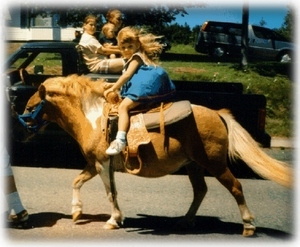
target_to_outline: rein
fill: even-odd
[[[25,128],[29,131],[35,133],[43,126],[49,122],[47,121],[42,119],[41,112],[46,102],[46,100],[42,100],[39,105],[35,108],[35,110],[31,112],[26,114],[18,115],[18,119]],[[31,123],[35,122],[34,123],[34,124]]]

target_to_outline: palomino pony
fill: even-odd
[[[175,123],[166,126],[163,135],[160,131],[160,127],[149,130],[150,142],[139,147],[140,159],[148,165],[137,175],[147,177],[158,177],[173,173],[181,167],[186,165],[188,176],[193,187],[194,197],[191,205],[185,216],[178,222],[178,226],[183,229],[193,226],[196,213],[207,191],[207,187],[204,178],[205,169],[216,178],[222,185],[226,187],[235,199],[239,208],[244,227],[243,236],[251,236],[255,233],[254,218],[247,207],[241,184],[233,175],[227,166],[227,156],[232,160],[241,159],[253,170],[261,176],[274,181],[286,187],[292,187],[292,172],[287,164],[276,160],[265,154],[247,132],[238,124],[227,110],[214,110],[198,105],[191,105],[191,114]],[[80,189],[83,184],[97,174],[101,175],[112,209],[111,217],[106,223],[105,228],[110,229],[118,228],[123,221],[123,217],[118,205],[113,177],[110,177],[110,157],[104,153],[108,146],[106,129],[107,121],[104,115],[105,106],[110,105],[103,96],[107,83],[100,81],[93,81],[88,78],[74,75],[68,77],[60,77],[48,79],[40,85],[38,91],[29,99],[24,113],[29,114],[39,107],[39,114],[43,120],[55,122],[73,137],[79,144],[88,164],[77,178],[73,182],[72,216],[74,221],[78,220],[82,213],[82,206],[80,198]],[[124,170],[124,163],[123,154],[114,157],[114,170]],[[33,126],[37,120],[30,120],[27,124]],[[41,108],[40,102],[44,102]]]

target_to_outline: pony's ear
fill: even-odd
[[[42,84],[41,84],[38,89],[40,98],[43,99],[45,99],[46,93],[46,89],[44,85]]]

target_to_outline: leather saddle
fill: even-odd
[[[141,111],[135,110],[130,112],[130,126],[129,130],[127,134],[127,147],[123,153],[125,157],[125,168],[129,173],[133,174],[137,174],[141,171],[142,167],[142,161],[139,156],[138,151],[139,146],[142,145],[149,144],[151,140],[148,130],[159,128],[160,130],[160,134],[164,134],[164,128],[166,125],[170,125],[183,119],[189,116],[192,112],[192,108],[190,103],[188,100],[186,100],[168,103],[161,103],[160,107],[157,107]],[[116,106],[112,106],[108,111],[110,116],[117,115]]]
[[[160,128],[160,133],[164,135],[164,126],[172,124],[185,118],[190,115],[192,111],[190,102],[186,100],[182,101],[168,103],[165,108],[162,103],[161,107],[149,111],[144,113],[139,113],[134,115],[130,117],[130,127],[127,134],[128,152],[129,157],[135,157],[138,153],[138,149],[139,145],[148,144],[150,141],[148,130],[158,128]]]

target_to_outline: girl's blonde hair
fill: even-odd
[[[146,33],[143,29],[139,29],[134,27],[125,27],[119,31],[117,38],[119,46],[125,43],[139,42],[140,46],[140,51],[144,56],[147,62],[151,64],[157,64],[160,53],[161,55],[162,49],[162,45],[157,40],[163,36],[157,36],[150,33]]]

